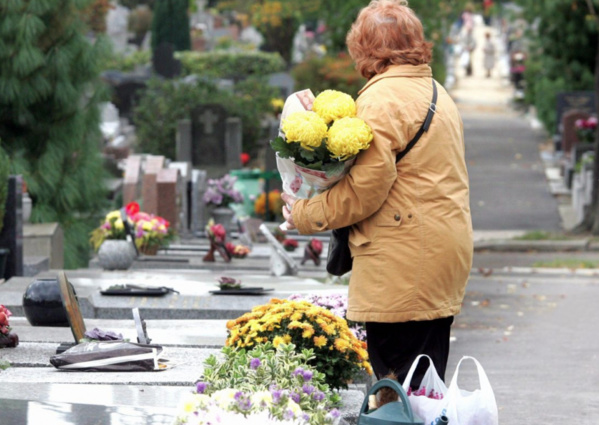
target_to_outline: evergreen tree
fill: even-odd
[[[108,43],[101,37],[93,44],[83,35],[87,32],[79,15],[90,4],[90,0],[0,0],[0,137],[11,159],[11,171],[23,175],[33,201],[32,222],[60,222],[65,234],[65,268],[86,266],[90,250],[88,241],[89,233],[97,223],[94,214],[100,213],[105,199],[104,174],[99,148],[101,142],[98,102],[105,99],[99,76],[99,65],[109,51]]]
[[[191,46],[190,29],[188,13],[189,0],[156,0],[154,7],[154,12],[152,26],[152,47],[154,51],[161,43],[169,43],[173,45],[175,51],[191,50]]]

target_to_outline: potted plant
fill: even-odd
[[[131,202],[125,208],[126,213],[128,218],[131,222],[135,235],[135,242],[140,252],[146,255],[156,255],[158,249],[167,245],[174,236],[172,229],[168,220],[156,215],[141,212],[139,205],[135,202]]]
[[[292,344],[281,344],[276,347],[269,343],[256,345],[246,350],[224,347],[219,355],[211,355],[204,363],[203,375],[196,384],[194,391],[183,400],[175,424],[185,424],[230,423],[276,425],[281,424],[331,425],[338,422],[341,398],[337,392],[331,391],[325,380],[325,375],[309,364],[313,357],[308,350],[300,351]]]
[[[243,195],[233,187],[237,178],[228,174],[219,179],[209,179],[207,188],[205,193],[203,199],[206,204],[211,210],[211,214],[216,224],[222,224],[228,234],[231,229],[231,225],[234,214],[234,212],[229,205],[243,202]]]
[[[271,342],[276,348],[281,344],[294,344],[297,351],[313,350],[314,356],[308,363],[325,374],[325,381],[332,389],[345,388],[363,370],[372,375],[365,342],[358,339],[350,330],[346,321],[326,308],[316,306],[306,301],[271,299],[268,304],[257,306],[249,312],[234,320],[227,322],[228,337],[224,345],[249,349],[260,343]]]
[[[127,233],[123,219],[129,220],[126,214],[122,214],[120,210],[115,210],[108,213],[102,222],[100,226],[95,229],[91,232],[90,241],[91,245],[98,254],[98,260],[102,268],[109,270],[126,270],[131,266],[136,256],[136,252],[132,240],[127,240]],[[133,225],[130,221],[128,224]]]

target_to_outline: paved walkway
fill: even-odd
[[[505,53],[501,39],[494,28],[485,27],[480,20],[473,31],[478,45],[473,55],[473,75],[468,77],[458,63],[455,74],[457,81],[451,92],[461,111],[465,128],[466,156],[470,179],[473,226],[476,231],[538,230],[557,231],[561,229],[561,220],[558,208],[558,201],[551,195],[539,151],[547,138],[543,131],[531,128],[529,120],[521,113],[514,110],[511,105],[513,89],[507,78],[505,67]],[[486,78],[486,72],[483,67],[483,54],[484,34],[488,32],[492,33],[497,53],[496,65],[491,78]]]

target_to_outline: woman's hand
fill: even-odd
[[[291,230],[296,228],[293,219],[292,213],[291,213],[293,206],[296,201],[296,199],[290,195],[284,193],[280,195],[285,204],[283,207],[282,212],[287,224],[287,230]]]

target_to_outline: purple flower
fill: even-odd
[[[276,390],[278,389],[272,390],[271,388],[271,393],[273,401],[274,404],[278,404],[280,401],[283,394],[283,391],[281,390]]]
[[[199,394],[203,394],[205,391],[208,385],[208,383],[204,382],[198,382],[196,385],[196,392]]]
[[[234,398],[235,400],[239,400],[243,394],[243,392],[241,391],[239,391],[235,393]]]
[[[299,367],[292,372],[292,376],[296,376],[301,375],[303,376],[304,370],[303,368]]]
[[[307,382],[311,380],[313,376],[313,373],[311,371],[307,370],[305,371],[304,371],[302,375],[305,382]]]
[[[302,391],[306,394],[310,395],[311,394],[315,391],[315,387],[307,384],[304,384],[302,387]]]
[[[285,420],[289,420],[294,419],[294,415],[295,416],[292,410],[291,409],[287,409],[285,412],[284,417]]]
[[[312,398],[313,396],[314,400],[319,401],[319,402],[325,399],[325,395],[322,391],[318,391],[314,393],[313,392]]]
[[[340,415],[341,414],[339,410],[335,408],[330,411],[329,412],[327,416],[330,416],[332,418],[338,418]]]
[[[250,368],[254,370],[261,366],[261,362],[259,358],[253,358],[250,363]]]
[[[295,402],[299,404],[301,399],[301,397],[299,393],[293,392],[290,394],[290,398]]]

